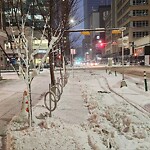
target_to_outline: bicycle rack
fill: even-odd
[[[49,112],[49,117],[51,117],[52,111],[54,111],[56,109],[57,105],[56,97],[54,92],[52,91],[51,90],[51,86],[49,83],[49,91],[45,94],[44,99],[44,101],[45,107],[49,110],[50,114]],[[49,94],[49,103],[47,102],[47,98],[46,98]],[[52,106],[52,100],[54,103],[53,109]]]
[[[49,111],[50,113],[49,114],[50,118],[53,110],[54,111],[55,110],[57,106],[57,102],[59,101],[63,91],[63,86],[59,83],[57,83],[53,86],[52,87],[49,83],[49,91],[47,92],[46,93],[44,97],[44,102],[45,106]],[[47,101],[47,96],[49,96],[49,101]],[[59,88],[60,86],[60,90]]]
[[[57,106],[57,102],[59,101],[61,96],[63,92],[63,87],[67,84],[68,80],[68,76],[69,77],[66,73],[63,78],[63,76],[60,77],[62,78],[57,78],[57,82],[56,84],[52,86],[49,84],[49,91],[47,92],[46,93],[44,97],[44,101],[45,107],[49,110],[50,114],[49,112],[49,116],[50,118],[52,114],[52,110],[53,111],[55,110]],[[47,97],[49,96],[49,101],[47,101]]]

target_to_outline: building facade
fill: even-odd
[[[84,27],[85,29],[89,29],[92,28],[92,29],[96,28],[105,27],[104,18],[104,9],[106,9],[105,6],[107,6],[111,4],[111,0],[91,0],[93,1],[87,0],[83,0],[84,8]],[[95,50],[95,48],[92,42],[95,39],[92,39],[98,35],[101,35],[98,33],[93,32],[92,31],[91,36],[85,36],[85,39],[83,39],[83,50],[85,54],[88,50],[89,52],[89,48],[91,48]]]
[[[99,6],[108,5],[112,4],[111,3],[111,0],[91,0],[93,1],[89,0],[83,0],[84,10],[84,28],[86,29],[90,28],[90,15],[91,15],[93,11],[98,11],[99,10]]]
[[[4,44],[7,39],[7,36],[3,29],[3,13],[2,9],[3,11],[2,5],[2,1],[0,1],[0,21],[1,19],[0,24],[0,72],[2,68],[3,69],[5,65],[5,56],[3,52],[3,51],[5,48]]]
[[[129,46],[128,50],[127,55],[133,56],[135,53],[135,49],[136,45],[134,44],[136,40],[137,40],[146,36],[150,35],[150,0],[116,0],[117,16],[117,26],[120,27],[126,27],[126,29],[124,33],[124,36],[128,36],[129,42]]]
[[[134,61],[135,57],[139,56],[139,58],[144,56],[144,46],[150,45],[150,40],[142,40],[145,39],[150,39],[144,37],[149,37],[150,33],[150,0],[112,0],[111,9],[110,13],[107,18],[106,21],[106,28],[117,28],[126,27],[126,29],[123,33],[123,35],[125,39],[126,37],[128,45],[124,47],[124,51],[125,59],[130,62]],[[106,33],[107,45],[105,49],[105,56],[114,58],[117,60],[121,60],[122,48],[122,43],[120,43],[122,40],[121,34],[112,34],[111,32],[107,32],[109,33]],[[139,43],[139,39],[144,42]]]
[[[107,33],[103,32],[92,32],[90,33],[94,35],[95,36],[91,37],[92,43],[92,47],[93,51],[95,54],[100,56],[101,55],[105,52],[106,39],[105,36],[106,38],[105,34]],[[99,10],[96,12],[100,15],[98,15],[98,19],[95,17],[93,21],[93,23],[97,21],[98,20],[99,22],[97,27],[95,28],[105,28],[106,26],[106,18],[108,15],[111,9],[110,5],[101,5],[103,6],[99,6]]]

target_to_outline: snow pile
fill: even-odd
[[[34,112],[36,116],[35,121],[32,128],[27,128],[24,123],[22,125],[12,121],[9,127],[8,132],[8,140],[10,145],[11,149],[20,150],[31,150],[35,149],[40,150],[58,149],[63,150],[93,150],[104,150],[108,149],[117,150],[149,150],[150,146],[150,127],[149,118],[150,118],[147,114],[140,111],[113,93],[109,91],[104,80],[99,78],[99,83],[95,76],[95,74],[93,78],[87,73],[84,74],[82,71],[83,76],[80,76],[80,73],[74,78],[69,79],[73,82],[72,80],[79,81],[78,84],[82,94],[82,99],[84,107],[88,110],[87,118],[87,122],[80,124],[67,123],[60,118],[55,117],[49,118],[44,107],[42,102],[38,105],[41,107],[35,107]],[[69,103],[67,108],[73,107],[74,101],[73,103],[74,97],[66,97],[72,102],[70,107]],[[124,93],[130,93],[129,88],[124,88]],[[114,84],[119,83],[115,77]],[[120,86],[116,86],[116,90]],[[60,109],[64,109],[63,107]]]
[[[9,140],[11,143],[10,147],[12,148],[10,149],[21,150],[31,150],[36,149],[40,150],[55,149],[67,150],[65,149],[72,150],[87,149],[91,149],[91,147],[96,147],[96,143],[98,143],[98,141],[95,137],[90,135],[92,133],[88,133],[87,128],[84,127],[84,125],[80,126],[76,125],[72,125],[62,122],[60,119],[48,118],[47,119],[42,121],[37,125],[31,128],[24,128],[23,130],[21,127],[19,131],[18,124],[15,122],[11,122],[8,135],[9,135]],[[104,147],[102,143],[101,142],[101,147]]]

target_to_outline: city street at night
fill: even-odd
[[[150,150],[150,0],[0,0],[0,150]]]

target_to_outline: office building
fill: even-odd
[[[105,8],[103,7],[107,6],[106,7],[111,4],[111,0],[91,0],[93,1],[87,0],[83,0],[84,8],[84,27],[85,29],[94,28],[104,27],[105,26],[103,20],[103,13]],[[88,51],[88,48],[94,48],[92,41],[94,37],[94,36],[98,35],[93,32],[92,31],[91,36],[85,36],[85,39],[83,41],[83,49],[84,53]],[[102,14],[102,15],[100,14],[101,12]]]
[[[150,0],[126,0],[124,1],[120,0],[116,0],[117,14],[117,23],[118,27],[125,27],[127,28],[125,32],[125,36],[128,36],[129,40],[130,43],[135,41],[136,39],[144,37],[150,34]]]
[[[106,27],[115,28],[116,28],[126,27],[126,29],[123,33],[124,38],[126,38],[127,44],[124,48],[125,61],[126,60],[132,62],[134,59],[138,57],[139,59],[140,60],[144,58],[144,50],[145,46],[150,45],[150,42],[147,40],[150,39],[150,0],[112,0],[111,10],[106,20]],[[121,60],[122,50],[122,44],[120,44],[122,40],[121,38],[121,34],[112,34],[110,31],[107,35],[106,33],[106,38],[108,43],[105,50],[105,56],[114,58],[117,60]]]
[[[111,0],[91,0],[93,1],[89,0],[83,0],[84,10],[84,27],[85,29],[90,28],[90,15],[91,15],[93,11],[98,11],[99,9],[100,4],[101,6],[104,5],[110,5],[111,4]]]

